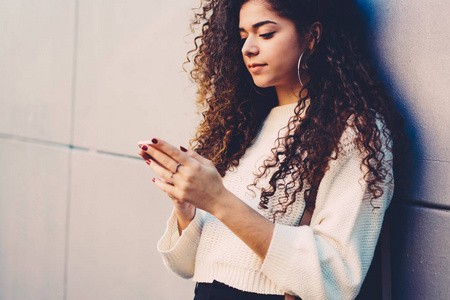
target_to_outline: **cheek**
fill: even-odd
[[[286,50],[285,52],[279,53],[276,64],[278,69],[282,72],[289,72],[294,70],[296,71],[297,69],[298,61],[300,57],[301,53],[300,51],[296,51],[291,48],[290,50]]]
[[[295,47],[291,47],[289,51],[288,50],[289,55],[286,55],[286,59],[289,59],[291,63],[294,63],[297,67],[297,63],[300,57],[304,50],[301,46],[297,44]]]
[[[277,55],[272,56],[275,60],[278,67],[284,70],[291,70],[297,68],[297,64],[301,54],[303,51],[300,45],[293,43],[291,38],[287,40],[283,40],[282,42],[276,43],[276,47],[273,47],[272,52]]]

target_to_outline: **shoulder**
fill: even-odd
[[[390,131],[387,127],[383,117],[376,113],[374,126],[367,128],[361,128],[361,124],[356,124],[354,115],[351,115],[348,119],[344,130],[340,138],[338,146],[339,153],[344,154],[352,152],[356,152],[360,154],[369,154],[366,152],[390,152],[392,148],[392,140]]]

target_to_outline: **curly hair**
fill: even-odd
[[[265,209],[277,188],[284,189],[285,199],[277,213],[285,213],[287,208],[296,201],[296,195],[303,191],[306,204],[314,206],[316,192],[330,161],[340,154],[340,139],[347,126],[353,126],[357,134],[355,142],[365,156],[362,162],[368,170],[364,178],[368,183],[373,208],[372,200],[380,197],[383,193],[381,185],[386,179],[387,173],[383,146],[393,151],[395,157],[403,138],[403,119],[395,109],[391,98],[370,62],[362,28],[363,21],[353,0],[266,0],[274,11],[293,22],[299,35],[313,35],[310,29],[313,22],[320,22],[323,27],[322,35],[313,48],[305,57],[303,67],[310,77],[300,93],[294,117],[289,120],[287,136],[278,138],[283,146],[272,149],[273,157],[264,163],[263,170],[254,183],[270,169],[275,168],[268,187],[261,190],[260,207]],[[188,53],[188,62],[192,63],[191,77],[198,86],[198,103],[203,116],[196,135],[191,144],[196,151],[213,162],[222,177],[226,171],[239,165],[239,160],[254,140],[260,127],[272,108],[278,104],[274,87],[264,89],[265,96],[255,90],[252,79],[243,62],[241,50],[242,46],[238,29],[240,7],[249,0],[203,0],[200,11],[196,12],[191,28],[201,24],[201,33],[195,39],[195,49]],[[381,134],[388,135],[395,145],[393,149],[388,145],[382,145]],[[382,127],[377,127],[377,120],[382,120]]]

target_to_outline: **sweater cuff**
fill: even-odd
[[[177,218],[174,211],[167,222],[167,228],[164,234],[157,244],[157,249],[161,254],[167,266],[175,264],[179,264],[180,261],[186,260],[187,256],[195,257],[196,250],[198,245],[202,227],[201,220],[201,215],[197,210],[195,216],[186,229],[182,233],[180,237],[178,233],[178,225]]]
[[[302,269],[309,271],[303,274],[317,274],[313,271],[319,265],[311,254],[311,250],[315,251],[316,249],[310,249],[316,245],[313,230],[308,226],[302,226],[298,227],[285,225],[276,223],[271,242],[265,259],[261,268],[261,272],[269,278],[276,279],[276,284],[282,287],[285,292],[290,294],[294,294],[299,291],[299,287],[309,281],[307,278],[301,278],[296,270],[300,264]]]

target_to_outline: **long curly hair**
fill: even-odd
[[[277,188],[284,189],[285,199],[276,213],[285,213],[287,208],[296,201],[296,195],[303,191],[306,205],[314,205],[316,192],[330,161],[339,155],[339,141],[350,120],[357,134],[355,142],[365,156],[362,162],[368,170],[364,178],[368,183],[372,201],[384,194],[381,185],[387,174],[385,158],[382,148],[386,146],[396,154],[404,136],[402,132],[403,119],[394,108],[393,101],[370,62],[363,32],[363,20],[353,0],[265,0],[279,15],[293,21],[300,36],[313,34],[310,29],[313,22],[320,22],[323,27],[323,34],[303,60],[303,67],[309,75],[309,80],[301,90],[294,116],[287,125],[288,135],[280,138],[283,146],[272,149],[273,157],[265,163],[259,178],[271,168],[275,168],[268,186],[261,190],[260,207],[265,209]],[[239,165],[239,160],[254,140],[260,127],[270,111],[278,102],[274,87],[266,88],[262,93],[257,90],[243,62],[241,50],[242,46],[238,29],[240,7],[249,0],[205,0],[196,12],[190,28],[201,28],[201,32],[195,39],[195,49],[188,53],[188,62],[192,63],[191,77],[198,86],[198,103],[203,116],[196,135],[191,144],[196,151],[213,162],[222,177],[226,171]],[[381,144],[381,134],[387,134],[393,142],[394,148]],[[377,120],[382,120],[382,128],[377,127]]]

